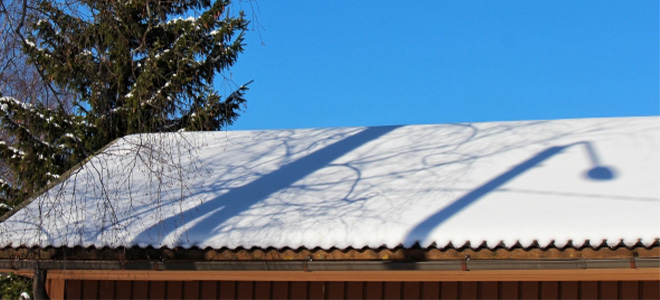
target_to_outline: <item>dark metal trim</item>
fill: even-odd
[[[0,260],[0,270],[34,270],[37,265],[42,269],[59,270],[138,270],[181,271],[199,270],[212,271],[298,271],[307,269],[309,271],[370,271],[403,270],[421,270],[425,271],[440,270],[453,270],[460,271],[465,269],[472,270],[531,270],[612,269],[630,269],[630,259],[586,259],[564,260],[481,260],[473,259],[468,261],[458,260],[415,262],[387,261],[261,261],[179,262],[132,261],[128,262],[116,261],[60,261],[46,260],[42,261],[28,260]],[[636,268],[660,268],[660,258],[637,258],[636,263]]]

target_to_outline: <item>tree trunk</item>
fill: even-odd
[[[49,299],[49,297],[46,290],[46,286],[47,270],[45,269],[36,268],[34,272],[33,283],[33,295],[35,299],[40,300],[45,299]]]

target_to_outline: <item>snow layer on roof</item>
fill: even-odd
[[[512,247],[518,243],[525,247],[532,245],[599,245],[604,241],[612,246],[655,243],[660,234],[660,117],[624,118],[458,124],[261,131],[207,132],[134,135],[117,141],[0,225],[0,246],[105,246],[249,248],[258,247],[356,248],[405,245],[446,246],[480,245]]]

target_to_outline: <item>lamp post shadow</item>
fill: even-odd
[[[545,150],[540,152],[487,182],[468,193],[416,225],[406,236],[403,245],[406,249],[412,247],[417,243],[422,244],[428,237],[431,231],[485,195],[489,193],[530,169],[538,165],[542,162],[568,148],[577,145],[584,145],[593,167],[585,173],[588,178],[594,180],[612,180],[616,175],[610,167],[602,166],[590,142],[579,142],[568,145],[551,147]]]

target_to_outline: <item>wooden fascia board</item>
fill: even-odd
[[[162,280],[167,281],[227,280],[236,281],[611,281],[660,280],[660,268],[645,268],[643,269],[598,269],[576,270],[487,270],[465,271],[315,271],[311,272],[297,271],[140,271],[118,270],[50,270],[47,278],[54,280],[115,280],[148,281]]]

